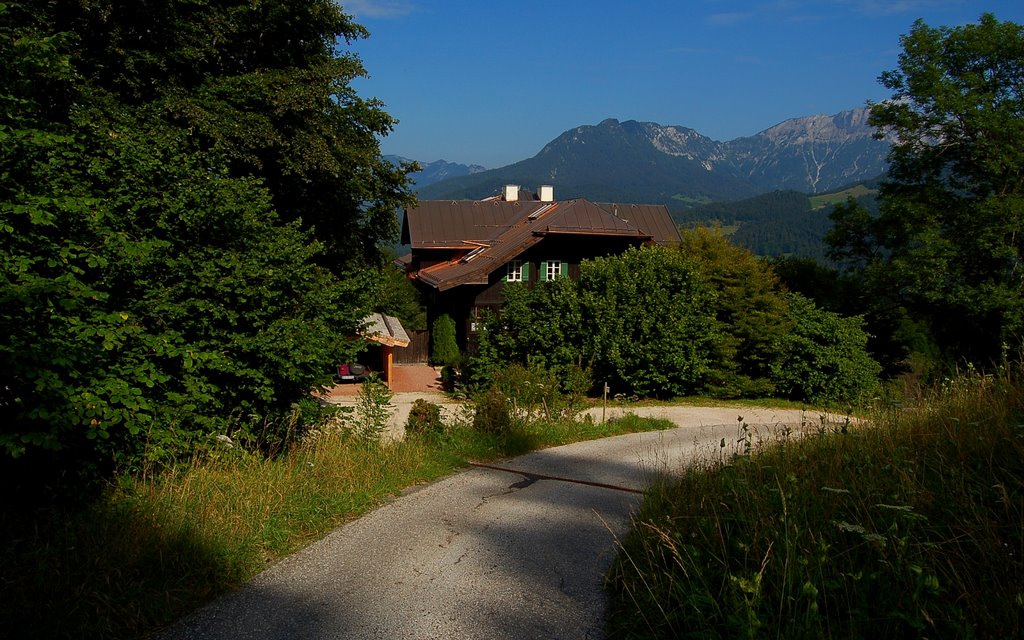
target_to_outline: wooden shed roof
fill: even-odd
[[[360,334],[368,340],[387,346],[407,347],[410,342],[410,338],[399,320],[395,317],[379,313],[373,313],[363,319],[363,328]]]

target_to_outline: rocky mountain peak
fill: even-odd
[[[681,156],[693,159],[702,159],[710,153],[714,153],[719,146],[716,142],[692,129],[676,126],[662,126],[655,123],[645,123],[645,132],[652,145],[660,152],[673,156]]]
[[[787,120],[756,135],[765,138],[777,144],[806,144],[824,140],[843,141],[871,138],[875,130],[867,123],[869,111],[866,106],[832,115],[815,115]]]
[[[595,125],[583,125],[567,130],[546,145],[536,156],[504,167],[447,180],[421,191],[422,198],[476,198],[491,195],[500,184],[555,184],[560,193],[606,201],[664,203],[670,206],[719,200],[732,200],[770,191],[787,189],[803,192],[823,192],[861,180],[875,178],[885,172],[889,141],[873,139],[874,129],[867,124],[868,108],[860,108],[829,115],[817,115],[787,120],[757,134],[721,143],[686,127],[608,118]]]

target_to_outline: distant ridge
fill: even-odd
[[[448,162],[443,159],[430,162],[418,161],[422,170],[410,174],[410,178],[414,181],[417,190],[440,181],[456,177],[465,176],[485,171],[485,167],[478,165],[468,165]],[[383,155],[384,159],[396,165],[413,161],[410,159],[394,155]]]
[[[417,192],[422,199],[476,199],[494,195],[503,184],[518,184],[528,189],[547,183],[555,187],[556,198],[586,197],[590,200],[665,204],[675,211],[710,202],[741,199],[772,191],[785,189],[820,194],[860,180],[872,179],[885,172],[889,141],[873,139],[874,129],[867,124],[868,108],[858,108],[829,116],[817,115],[787,120],[753,136],[720,143],[689,128],[648,122],[605,120],[596,125],[585,125],[570,129],[544,146],[536,156],[501,168],[467,173],[430,183],[417,182]]]

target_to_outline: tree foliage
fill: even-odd
[[[890,157],[890,177],[882,186],[880,212],[875,216],[852,203],[834,212],[835,229],[829,236],[833,256],[862,269],[877,303],[905,310],[910,319],[923,323],[946,356],[985,363],[999,357],[1005,346],[1019,347],[1024,329],[1024,281],[1021,270],[1024,241],[1024,27],[984,14],[975,25],[933,28],[918,20],[903,39],[898,69],[883,72],[879,81],[892,92],[892,99],[873,106],[870,122],[896,138]]]
[[[577,284],[567,278],[557,278],[532,288],[520,283],[507,283],[504,288],[505,302],[499,314],[488,318],[481,336],[478,361],[473,374],[478,382],[490,380],[496,370],[504,364],[512,362],[558,372],[564,371],[566,367],[583,365],[582,339],[583,318]]]
[[[282,412],[326,379],[329,365],[351,356],[358,344],[347,340],[368,308],[373,279],[376,245],[391,239],[394,206],[407,197],[402,171],[382,168],[375,135],[387,133],[392,120],[372,101],[361,101],[347,85],[362,70],[354,56],[335,53],[335,41],[364,34],[332,2],[230,3],[160,1],[134,3],[50,1],[27,6],[17,2],[0,6],[0,263],[0,328],[7,337],[0,349],[0,445],[8,456],[28,458],[22,469],[37,468],[43,451],[55,452],[56,474],[169,459],[227,431],[269,446],[289,436]]]
[[[845,317],[820,309],[811,301],[798,294],[789,294],[789,314],[793,327],[778,341],[776,357],[770,364],[771,380],[779,396],[799,401],[807,401],[818,404],[831,404],[861,400],[877,389],[881,368],[867,353],[868,334],[863,330],[863,319],[859,317]]]
[[[771,395],[770,368],[776,356],[777,343],[792,329],[793,323],[789,316],[789,307],[778,277],[767,262],[757,259],[752,253],[729,242],[719,229],[699,228],[682,232],[682,251],[695,260],[716,294],[713,304],[716,324],[716,337],[711,360],[713,364],[707,376],[708,389],[715,395],[731,396]]]
[[[331,0],[264,0],[258,3],[231,1],[142,0],[138,2],[50,0],[44,3],[54,31],[75,34],[75,67],[86,81],[89,95],[100,107],[128,110],[147,105],[167,124],[189,132],[189,141],[198,148],[218,151],[231,176],[259,175],[272,195],[271,204],[281,218],[315,228],[331,259],[375,258],[378,241],[396,232],[395,206],[408,200],[405,172],[382,159],[376,137],[388,134],[396,123],[377,100],[359,98],[350,82],[367,74],[359,58],[341,47],[369,35]]]
[[[614,392],[650,396],[675,396],[695,392],[706,371],[714,328],[710,309],[712,294],[694,266],[680,251],[659,247],[630,250],[621,255],[583,262],[578,283],[563,277],[531,288],[521,285],[505,286],[506,301],[500,313],[486,324],[476,365],[477,378],[487,378],[488,372],[512,361],[555,371],[563,383],[582,368],[591,370],[594,382],[609,383]]]
[[[401,269],[396,268],[394,264],[384,264],[376,270],[373,278],[377,284],[372,294],[374,310],[383,313],[397,317],[406,330],[421,331],[427,329],[427,316],[420,292]]]
[[[460,357],[460,352],[457,344],[456,327],[454,320],[447,313],[436,318],[432,326],[431,339],[431,361],[436,364],[446,366],[455,365]]]
[[[511,362],[554,371],[564,386],[581,370],[590,370],[594,381],[609,384],[615,393],[661,396],[692,394],[707,370],[714,328],[711,312],[712,293],[698,275],[696,266],[679,251],[658,247],[628,250],[625,254],[586,261],[580,266],[580,282],[558,279],[531,289],[521,285],[506,286],[503,310],[485,325],[475,368],[477,380],[488,378],[489,372]]]
[[[713,305],[714,294],[695,264],[680,250],[656,246],[639,249],[631,249],[619,256],[599,258],[585,263],[581,268],[579,288],[584,314],[584,324],[589,330],[584,345],[596,381],[608,381],[614,389],[643,396],[669,397],[690,394],[698,389],[710,365],[711,346],[716,338]]]
[[[730,243],[719,233],[706,230],[685,233],[683,248],[647,247],[581,263],[579,282],[563,278],[531,288],[517,282],[505,287],[505,306],[486,322],[480,337],[480,349],[472,363],[473,381],[484,387],[502,367],[514,363],[553,372],[565,390],[582,370],[590,372],[594,383],[609,383],[613,393],[651,397],[672,397],[704,392],[720,397],[755,397],[774,395],[805,401],[829,403],[854,400],[871,388],[879,368],[866,352],[867,335],[859,318],[848,319],[818,308],[805,298],[784,292],[769,265]]]

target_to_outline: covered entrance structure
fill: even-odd
[[[404,348],[410,344],[410,338],[398,319],[394,317],[379,313],[373,313],[363,319],[363,327],[361,334],[364,339],[380,345],[381,359],[380,365],[384,382],[391,388],[393,380],[394,352],[395,347]]]

